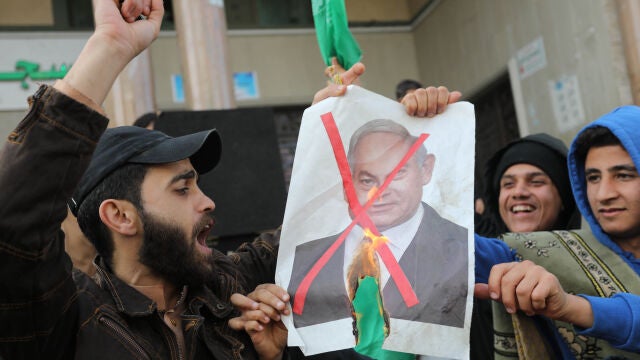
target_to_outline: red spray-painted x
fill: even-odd
[[[299,315],[303,313],[305,300],[309,289],[318,274],[341,245],[356,224],[360,224],[364,228],[368,228],[376,237],[381,235],[367,214],[366,211],[387,187],[399,171],[424,142],[428,138],[428,134],[421,134],[391,173],[387,177],[384,182],[369,198],[366,204],[361,205],[357,199],[349,166],[342,142],[332,114],[329,112],[321,116],[322,121],[330,140],[343,183],[349,206],[353,215],[353,220],[338,238],[316,262],[303,279],[294,296],[294,303],[293,312]],[[397,286],[407,307],[415,306],[419,301],[406,276],[388,246],[385,242],[379,242],[376,250],[389,272],[391,277]]]

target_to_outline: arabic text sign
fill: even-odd
[[[3,54],[10,54],[10,56],[0,56],[0,111],[7,110],[25,110],[28,106],[26,99],[35,91],[39,83],[50,83],[63,76],[70,68],[90,34],[88,33],[57,33],[51,34],[12,33],[8,34],[0,34],[0,46],[3,50]]]
[[[63,64],[57,69],[54,64],[49,71],[44,71],[40,70],[40,65],[36,63],[24,60],[18,60],[15,65],[15,71],[0,71],[0,81],[9,82],[19,82],[21,87],[24,89],[29,89],[29,84],[27,80],[38,81],[61,79],[65,76],[69,69],[67,65]]]

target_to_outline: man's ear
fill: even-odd
[[[128,201],[124,200],[107,199],[102,202],[99,208],[99,215],[102,222],[111,230],[125,236],[132,236],[138,234],[138,212],[135,206]]]
[[[430,182],[435,164],[436,159],[434,154],[427,154],[424,160],[422,165],[422,169],[423,173],[422,172],[423,180],[423,186],[426,185]]]

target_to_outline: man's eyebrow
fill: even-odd
[[[532,172],[528,172],[524,174],[524,177],[528,179],[533,178],[539,176],[543,176],[548,177],[548,175],[543,171],[534,171]],[[505,174],[501,177],[501,181],[503,179],[513,179],[517,177],[517,175],[513,174]]]
[[[169,183],[170,185],[182,180],[196,179],[197,182],[198,174],[194,171],[196,170],[190,170],[185,172],[184,172],[173,177]]]
[[[621,165],[617,165],[612,167],[607,170],[611,171],[626,171],[637,172],[637,168],[635,166],[628,164],[625,164]]]
[[[356,174],[358,177],[359,178],[364,176],[369,177],[373,177],[375,176],[365,170],[361,170]]]
[[[601,172],[599,169],[593,168],[588,168],[586,169],[585,170],[585,175],[589,175],[598,173],[602,173]]]
[[[541,171],[534,171],[536,172],[532,172],[525,174],[530,177],[541,176],[548,176],[545,172]]]

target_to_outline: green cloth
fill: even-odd
[[[383,314],[383,306],[378,284],[378,280],[373,277],[367,276],[358,281],[360,282],[353,301],[353,306],[356,318],[356,324],[359,335],[359,340],[355,348],[357,352],[375,359],[401,360],[408,359],[415,359],[414,355],[405,353],[383,350],[382,345],[387,335],[385,325]]]
[[[362,53],[360,48],[350,32],[348,27],[348,23],[344,0],[312,0],[312,8],[317,38],[321,54],[327,66],[331,65],[331,58],[336,57],[338,61],[345,69],[349,69],[353,65],[361,59]]]

